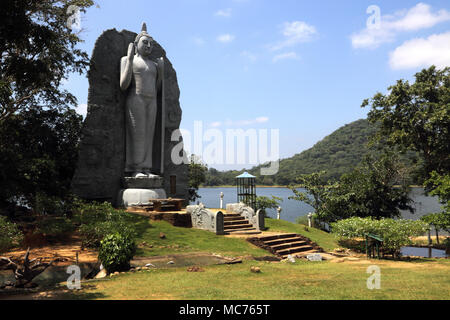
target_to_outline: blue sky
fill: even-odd
[[[181,95],[180,101],[183,112],[182,128],[193,131],[194,120],[202,120],[206,126],[222,129],[231,128],[280,129],[280,157],[285,158],[307,149],[339,127],[366,116],[368,110],[360,108],[363,99],[371,97],[378,91],[383,92],[398,79],[412,79],[415,73],[432,64],[441,66],[450,65],[450,1],[355,1],[243,0],[190,0],[140,1],[98,0],[98,7],[93,7],[82,15],[83,38],[86,42],[79,46],[90,54],[97,38],[103,31],[112,28],[140,31],[141,22],[146,21],[149,33],[164,47],[177,72]],[[85,76],[71,76],[66,87],[78,97],[80,113],[87,102],[88,82]],[[370,5],[376,5],[381,13],[381,23],[369,29],[366,21],[377,12],[366,13]]]

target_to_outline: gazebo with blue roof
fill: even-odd
[[[236,177],[238,203],[242,202],[246,204],[256,210],[256,177],[252,175],[245,171],[244,173]]]

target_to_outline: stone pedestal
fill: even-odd
[[[163,178],[156,176],[152,176],[150,177],[139,177],[141,178],[126,177],[122,179],[122,183],[123,189],[119,191],[118,202],[123,207],[127,207],[139,205],[149,205],[152,199],[163,199],[167,198],[166,192],[163,187]]]

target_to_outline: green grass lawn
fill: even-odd
[[[248,255],[257,256],[271,255],[268,251],[256,247],[248,242],[244,239],[230,238],[219,236],[207,231],[188,228],[175,227],[164,221],[147,221],[143,229],[140,221],[140,227],[139,236],[137,242],[139,244],[146,243],[146,246],[140,245],[136,255],[141,256],[160,256],[172,254],[191,252],[203,252],[216,253],[227,256],[244,256]],[[160,232],[165,233],[166,239],[159,239]]]
[[[257,300],[274,299],[278,300],[353,299],[390,299],[449,299],[450,285],[450,260],[430,260],[424,259],[416,262],[382,261],[374,260],[339,263],[298,261],[294,264],[286,263],[270,263],[249,261],[236,265],[223,265],[203,267],[204,272],[192,273],[183,268],[155,270],[124,274],[111,278],[110,280],[84,284],[82,291],[65,293],[59,298],[68,299],[190,299]],[[367,268],[373,264],[381,268],[381,290],[369,290],[366,285],[368,277]],[[258,274],[250,272],[250,266],[259,266],[262,272]]]
[[[259,256],[270,255],[270,252],[255,247],[244,239],[217,236],[213,233],[201,230],[187,228],[175,227],[164,221],[150,221],[146,218],[142,217],[137,217],[136,223],[138,230],[138,244],[145,242],[145,245],[140,245],[136,255],[141,256],[157,256],[180,253],[193,252],[205,252],[216,253],[229,256],[247,256],[245,255]],[[270,232],[274,232],[297,233],[309,238],[324,249],[329,250],[339,247],[333,235],[314,228],[309,228],[307,232],[304,226],[280,220],[266,219],[266,226]],[[167,237],[164,239],[160,239],[159,235],[162,231]]]
[[[449,299],[450,285],[450,260],[421,259],[412,261],[366,260],[335,262],[330,261],[312,262],[300,260],[293,264],[286,262],[271,263],[252,260],[244,260],[243,264],[202,266],[203,272],[188,272],[186,267],[168,267],[131,273],[126,273],[99,281],[83,283],[82,290],[76,291],[55,292],[53,298],[66,299],[127,299],[224,300],[259,300],[274,299],[278,300],[375,299],[393,300],[398,299]],[[171,254],[193,252],[206,252],[232,256],[263,256],[269,253],[250,244],[244,239],[224,237],[206,231],[174,227],[164,221],[156,222],[140,217],[135,222],[138,228],[140,248],[137,254],[141,256],[162,256]],[[334,236],[313,228],[305,230],[304,226],[266,218],[267,231],[277,232],[297,233],[306,236],[317,243],[327,251],[339,247]],[[381,270],[381,290],[371,290],[367,289],[367,268],[371,265],[378,265]],[[253,266],[261,267],[261,273],[252,273],[249,269]],[[159,239],[160,231],[166,235],[166,239]],[[141,245],[146,242],[147,247]]]

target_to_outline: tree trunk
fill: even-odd
[[[0,270],[13,270],[16,281],[14,285],[17,288],[23,288],[26,284],[31,283],[33,279],[43,272],[55,262],[60,259],[56,259],[48,263],[42,263],[42,258],[29,260],[29,252],[30,248],[28,248],[24,258],[23,265],[19,262],[15,262],[8,258],[4,257],[0,257]]]

